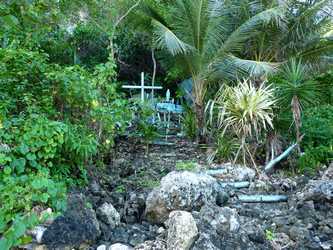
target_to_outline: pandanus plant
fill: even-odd
[[[251,80],[239,81],[238,85],[231,87],[228,86],[221,89],[216,95],[215,100],[209,102],[206,109],[210,111],[211,122],[215,114],[217,114],[217,127],[223,136],[226,132],[235,134],[239,140],[240,146],[235,157],[234,164],[242,151],[243,163],[247,163],[247,159],[251,159],[254,166],[257,166],[248,145],[249,140],[258,139],[262,131],[273,127],[272,121],[273,119],[273,109],[276,99],[274,96],[275,89],[270,86],[266,86],[263,82],[258,88]]]
[[[163,18],[154,8],[147,6],[145,10],[146,15],[151,18],[153,29],[153,37],[155,46],[160,49],[164,49],[170,53],[177,61],[177,66],[181,67],[183,72],[192,78],[193,84],[193,90],[192,95],[198,130],[198,138],[201,143],[205,141],[203,130],[205,121],[204,116],[205,103],[204,99],[208,84],[223,79],[235,79],[243,73],[248,73],[254,75],[262,75],[275,69],[277,65],[273,63],[251,60],[247,60],[240,57],[241,53],[249,39],[258,34],[258,30],[266,24],[271,23],[279,25],[284,17],[284,9],[278,6],[258,12],[253,11],[252,16],[240,21],[238,16],[239,4],[221,0],[176,0],[168,5],[167,17]],[[247,6],[255,10],[254,6]]]

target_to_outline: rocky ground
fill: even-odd
[[[74,190],[70,193],[67,212],[48,225],[42,226],[31,232],[38,243],[27,247],[34,249],[91,249],[126,250],[130,249],[153,250],[184,250],[189,249],[198,250],[237,249],[333,249],[333,165],[323,170],[321,174],[312,179],[303,176],[288,178],[278,175],[268,178],[264,176],[258,177],[254,170],[241,166],[232,166],[228,164],[210,166],[210,170],[205,164],[205,151],[199,149],[197,145],[181,139],[172,139],[173,144],[158,142],[151,146],[147,155],[145,146],[135,141],[123,141],[118,143],[111,164],[104,169],[90,167],[90,185],[85,190]],[[183,165],[178,162],[196,162]]]

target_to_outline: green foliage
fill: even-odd
[[[98,101],[96,99],[98,94],[91,81],[91,75],[84,69],[77,65],[75,66],[61,67],[57,67],[48,73],[48,77],[52,82],[54,87],[54,91],[53,93],[57,108],[59,111],[72,119],[77,118],[81,119],[88,114],[90,108]]]
[[[216,125],[218,133],[223,137],[228,132],[232,137],[236,137],[240,146],[235,156],[234,163],[238,159],[239,153],[242,152],[243,163],[246,163],[247,159],[250,159],[255,166],[255,163],[249,148],[250,142],[254,140],[258,141],[261,133],[269,128],[273,128],[273,108],[276,102],[274,95],[274,88],[263,84],[259,87],[255,87],[254,83],[250,80],[239,81],[239,84],[233,87],[224,87],[217,93],[214,101],[210,101],[206,109],[209,110],[210,116],[209,122],[212,124],[215,117],[216,117]]]
[[[196,162],[192,161],[178,161],[176,164],[176,170],[181,171],[192,171],[196,170],[198,166]]]
[[[49,62],[58,64],[63,65],[69,65],[74,64],[74,54],[75,52],[72,44],[70,40],[71,36],[64,28],[56,27],[50,32],[46,35],[41,37],[39,44],[40,50],[44,52],[49,55]]]
[[[97,148],[97,142],[93,134],[86,127],[50,120],[41,115],[32,115],[28,117],[13,118],[3,122],[3,127],[0,131],[0,141],[9,148],[4,152],[0,152],[0,164],[11,168],[13,172],[20,174],[27,173],[33,170],[49,169],[51,174],[58,177],[65,176],[69,178],[79,176],[84,179],[86,172],[84,166],[89,163],[92,156],[96,154]]]
[[[118,193],[122,193],[126,192],[126,187],[125,186],[121,184],[122,185],[118,185],[115,189],[115,192]]]
[[[333,159],[333,146],[325,146],[321,145],[317,147],[309,147],[305,148],[303,155],[299,158],[298,163],[298,170],[302,173],[314,174],[321,166],[330,163]]]
[[[300,158],[298,162],[298,169],[302,172],[314,173],[321,165],[328,164],[333,158],[333,106],[329,105],[325,105],[312,108],[306,110],[304,115],[303,120],[302,132],[304,133],[304,137],[302,143],[302,147],[304,148],[304,152]]]
[[[70,40],[71,44],[76,52],[77,60],[79,61],[75,62],[92,69],[98,64],[107,62],[109,54],[108,49],[109,41],[107,35],[95,27],[91,25],[87,24],[79,24],[74,30],[73,34],[71,36]]]
[[[10,166],[15,173],[20,174],[24,173],[29,169],[41,170],[44,167],[52,168],[59,155],[59,151],[64,141],[64,136],[67,129],[64,123],[49,120],[43,116],[33,115],[26,120],[22,118],[18,119],[7,120],[3,123],[3,127],[0,131],[0,141],[9,146],[10,151],[6,153],[2,153],[4,158],[0,159],[2,165],[6,166]]]
[[[333,145],[333,105],[325,105],[311,108],[306,110],[302,121],[303,125],[302,126],[302,132],[304,136],[302,143],[303,146],[314,147],[321,146],[319,145],[328,146]]]
[[[144,179],[142,179],[138,181],[138,186],[140,186],[142,188],[149,188],[151,189],[159,186],[160,182],[159,180],[148,179],[146,178]]]
[[[268,229],[265,231],[266,240],[267,239],[269,241],[273,241],[275,238],[275,234],[272,230]]]
[[[12,150],[2,157],[3,164],[12,166],[17,173],[23,173],[27,169],[37,169],[46,168],[50,169],[52,175],[71,177],[81,176],[85,180],[85,173],[84,166],[91,163],[92,156],[98,154],[99,158],[103,160],[103,154],[108,152],[116,135],[125,131],[127,121],[131,120],[131,110],[126,108],[127,101],[120,99],[115,81],[115,66],[113,61],[97,66],[93,74],[78,65],[66,67],[48,64],[46,55],[31,51],[23,50],[0,49],[0,66],[2,70],[0,74],[0,98],[2,107],[0,117],[3,129],[0,133],[0,141],[9,146]]]
[[[157,127],[153,124],[152,119],[152,118],[154,114],[154,110],[148,105],[150,104],[140,104],[142,103],[134,105],[134,109],[136,109],[136,117],[135,119],[136,127],[137,125],[135,135],[140,137],[143,138],[146,143],[151,143],[153,139],[155,139],[158,135],[157,131]]]
[[[39,109],[42,111],[50,113],[53,112],[52,86],[50,81],[47,79],[46,74],[49,68],[46,55],[36,52],[32,52],[21,49],[0,49],[0,106],[2,112],[18,114],[29,109]]]
[[[316,80],[321,91],[321,94],[323,97],[324,98],[319,101],[323,104],[328,104],[333,105],[333,69],[331,69],[324,73],[323,73],[317,77],[316,76]]]
[[[195,138],[197,134],[197,125],[194,111],[189,107],[186,106],[184,110],[186,110],[185,111],[182,117],[182,124],[185,134],[191,139],[195,139]]]
[[[40,205],[53,208],[57,212],[64,211],[66,204],[66,189],[64,184],[50,179],[49,175],[45,172],[40,172],[36,174],[29,174],[18,176],[12,173],[10,167],[5,167],[0,174],[0,198],[1,202],[0,207],[0,235],[4,236],[0,240],[0,249],[9,249],[20,244],[27,243],[32,240],[25,236],[26,229],[31,229],[46,218],[40,217],[30,210],[35,206]]]
[[[214,158],[218,161],[231,161],[235,156],[240,145],[239,144],[236,139],[226,135],[220,135],[217,140],[215,147],[216,152],[215,150]]]
[[[77,125],[67,124],[68,128],[67,132],[64,138],[64,144],[62,149],[61,154],[58,159],[58,163],[56,167],[52,173],[57,176],[79,176],[82,180],[87,181],[87,173],[85,168],[88,164],[92,163],[92,156],[97,155],[98,143],[94,134],[86,127],[81,125]]]
[[[314,104],[318,102],[319,92],[319,87],[316,81],[314,81],[310,74],[310,70],[307,65],[302,64],[302,61],[296,61],[295,59],[291,59],[290,62],[283,67],[281,72],[276,76],[272,82],[276,88],[276,92],[279,99],[280,105],[283,111],[288,109],[292,109],[292,100],[295,95],[299,101],[300,105],[304,108],[307,106]]]

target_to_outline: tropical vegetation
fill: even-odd
[[[25,232],[47,218],[34,211],[34,207],[52,208],[53,216],[66,210],[66,191],[73,187],[86,185],[89,180],[89,168],[102,168],[111,162],[113,149],[120,137],[140,137],[149,155],[149,146],[159,135],[160,127],[153,122],[154,109],[133,99],[120,86],[138,81],[140,71],[146,71],[146,81],[160,84],[173,93],[179,93],[184,112],[180,118],[183,134],[203,147],[213,148],[208,160],[218,162],[232,161],[253,166],[260,172],[261,167],[284,152],[291,144],[296,143],[298,149],[279,165],[298,172],[314,174],[320,166],[331,163],[333,156],[333,18],[333,6],[331,0],[232,0],[228,1],[216,0],[90,0],[86,1],[66,0],[3,0],[0,4],[0,239],[0,249],[7,249],[30,242]],[[184,79],[189,79],[191,88],[188,94],[179,91]],[[178,170],[193,170],[193,163],[178,164]]]

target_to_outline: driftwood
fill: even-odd
[[[238,198],[241,202],[250,203],[269,203],[282,202],[286,202],[288,199],[288,197],[284,195],[239,195]]]
[[[244,188],[248,188],[250,186],[250,182],[248,181],[242,181],[240,182],[219,182],[220,186],[224,188],[225,187],[229,186],[233,188],[239,189]]]
[[[271,173],[274,169],[275,165],[283,159],[287,157],[298,144],[299,143],[296,143],[287,148],[284,152],[274,159],[273,159],[265,166],[264,171],[267,173]]]

